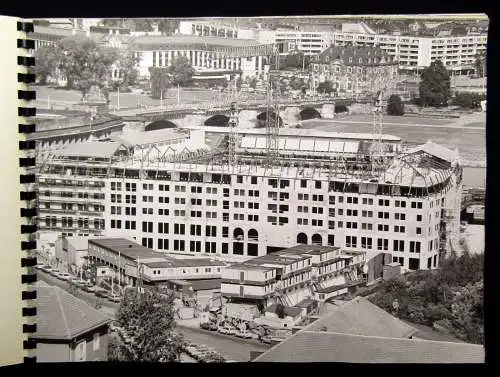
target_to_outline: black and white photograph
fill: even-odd
[[[36,332],[30,335],[37,362],[113,361],[202,363],[323,362],[362,363],[485,363],[483,297],[485,233],[486,150],[486,52],[489,20],[485,14],[415,14],[192,18],[50,18],[33,20],[36,108],[36,131],[27,137],[35,142],[36,206],[37,301]]]

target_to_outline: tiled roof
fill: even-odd
[[[408,325],[362,297],[357,297],[328,314],[307,327],[307,330],[317,331],[324,327],[331,332],[371,336],[399,338],[408,338],[418,330]]]
[[[39,339],[70,340],[80,335],[97,328],[110,322],[110,318],[93,308],[83,301],[77,298],[58,287],[52,286],[37,286],[37,314],[36,319],[37,327],[37,331],[32,338]]]
[[[374,337],[327,332],[302,330],[298,332],[256,358],[253,362],[340,362],[363,363],[484,363],[485,359],[484,346],[470,344],[432,341],[416,339]]]
[[[385,51],[380,48],[376,47],[345,46],[344,46],[331,46],[324,51],[319,55],[318,60],[312,63],[322,63],[324,64],[338,60],[342,61],[345,65],[360,66],[388,64],[394,64],[393,58],[388,55]]]

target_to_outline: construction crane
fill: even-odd
[[[236,102],[232,102],[230,109],[230,115],[228,123],[229,128],[228,153],[228,162],[230,166],[234,168],[237,164],[237,158],[236,149],[238,141],[238,111]]]
[[[376,95],[373,99],[373,113],[372,117],[373,135],[374,139],[371,153],[372,155],[372,173],[375,177],[377,173],[382,168],[383,162],[383,157],[384,147],[382,142],[383,124],[383,93],[380,89]]]
[[[280,125],[279,104],[275,103],[273,96],[273,90],[271,80],[266,84],[266,116],[265,120],[266,124],[266,166],[269,167],[279,163],[279,127]]]

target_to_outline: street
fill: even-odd
[[[265,352],[270,346],[263,344],[257,344],[250,341],[241,340],[237,338],[233,339],[229,337],[215,333],[206,333],[201,330],[193,329],[184,327],[180,327],[179,330],[184,336],[185,340],[193,342],[193,343],[202,344],[215,349],[228,360],[240,362],[245,362],[249,361],[251,351]]]
[[[51,275],[40,270],[37,270],[37,279],[43,281],[50,285],[59,287],[72,294],[76,297],[84,301],[91,306],[95,308],[97,302],[100,300],[101,305],[100,311],[112,317],[114,317],[119,308],[119,304],[111,302],[105,299],[98,299],[93,293],[87,292],[77,288],[73,291],[70,290],[69,282],[59,280]]]

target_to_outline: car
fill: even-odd
[[[41,266],[40,270],[46,273],[50,273],[52,269],[49,265],[46,265],[42,267]]]
[[[50,275],[53,275],[51,276],[57,277],[60,272],[57,268],[54,268],[49,271]]]
[[[117,303],[121,302],[121,296],[118,294],[109,294],[108,297],[109,300],[113,302]]]
[[[96,291],[96,287],[91,284],[86,284],[83,288],[83,290],[87,292],[91,292],[91,293]]]
[[[94,292],[95,296],[102,298],[107,298],[108,295],[106,290],[102,289],[96,289]]]
[[[42,269],[45,265],[42,263],[36,263],[38,264],[33,267],[38,270]]]
[[[68,273],[67,273],[63,272],[65,273],[60,273],[58,277],[61,280],[65,281],[69,281],[71,277],[72,276]]]

